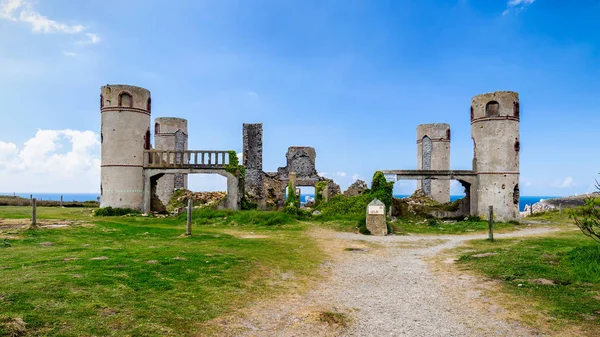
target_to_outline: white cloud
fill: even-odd
[[[33,32],[47,34],[53,33],[66,34],[80,34],[87,30],[86,26],[79,24],[71,24],[57,21],[49,18],[34,10],[33,5],[29,0],[2,0],[0,3],[0,18],[11,21],[18,22],[22,22],[28,24],[31,28]],[[85,38],[84,42],[79,44],[96,44],[100,42],[100,38],[97,34],[89,33],[85,33]]]
[[[317,174],[322,177],[328,177],[327,174],[329,173],[325,172],[318,172]]]
[[[6,0],[0,3],[0,18],[2,18],[13,21],[17,21],[17,18],[13,15],[16,10],[23,6],[24,2],[21,0]]]
[[[54,192],[91,192],[99,189],[100,175],[100,144],[98,134],[91,131],[67,130],[38,130],[34,137],[26,141],[20,149],[15,143],[0,142],[0,191],[5,192],[15,191]]]
[[[238,159],[238,162],[241,164],[243,164],[243,152],[238,153],[236,154]]]
[[[336,174],[341,177],[345,177],[347,175],[346,172],[337,172]]]
[[[517,14],[521,12],[524,8],[534,3],[536,1],[534,0],[509,0],[507,4],[507,8],[503,11],[502,15],[504,16],[508,14],[513,10],[515,10]]]
[[[574,180],[572,177],[568,176],[562,181],[558,180],[554,182],[553,186],[556,187],[561,188],[565,188],[574,186]]]
[[[85,39],[78,41],[77,44],[80,45],[98,44],[101,40],[99,36],[96,34],[90,33],[86,33],[85,35]]]
[[[74,57],[78,56],[78,53],[65,51],[62,51],[62,54],[65,56]]]

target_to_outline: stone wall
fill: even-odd
[[[263,178],[264,176],[262,161],[262,138],[263,132],[262,127],[262,123],[256,124],[243,124],[243,165],[246,167],[245,186],[246,197],[252,202],[258,203],[261,208],[265,208],[265,199]]]

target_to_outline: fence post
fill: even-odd
[[[530,206],[530,216],[533,215],[533,202]]]
[[[32,226],[36,226],[36,198],[32,198]]]
[[[559,206],[559,216],[562,216],[562,203],[560,203]]]
[[[193,198],[190,198],[188,199],[187,216],[186,235],[191,237],[192,233],[192,216],[193,202]]]
[[[64,206],[63,205],[63,197],[61,194],[60,199],[60,207]]]
[[[490,241],[494,241],[493,234],[493,206],[489,206],[489,218],[488,222],[489,232],[489,239]]]

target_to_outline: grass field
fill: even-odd
[[[236,213],[196,212],[192,237],[184,237],[186,218],[92,217],[89,209],[42,208],[38,209],[38,218],[80,220],[69,227],[20,231],[0,226],[0,235],[14,237],[10,241],[11,247],[0,249],[0,335],[8,335],[19,329],[20,319],[26,323],[26,334],[38,336],[51,335],[71,336],[80,335],[169,335],[178,336],[199,334],[198,324],[245,305],[254,299],[275,294],[312,275],[324,257],[313,241],[304,234],[304,225],[279,213],[258,212]],[[29,207],[0,207],[0,218],[28,218]]]
[[[576,325],[592,336],[600,330],[600,245],[577,231],[570,230],[538,238],[502,239],[491,242],[482,240],[472,241],[457,250],[461,256],[458,262],[462,269],[471,270],[499,281],[502,285],[501,292],[510,294],[514,300],[508,306],[519,313],[519,319],[535,326],[543,325],[555,330]],[[490,253],[483,257],[476,257],[485,253]],[[546,215],[548,219],[556,219]]]

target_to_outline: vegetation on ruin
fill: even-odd
[[[313,240],[304,234],[305,225],[296,221],[293,216],[280,212],[195,210],[193,235],[185,238],[185,216],[161,218],[135,216],[121,217],[94,217],[89,209],[68,209],[39,207],[38,218],[75,220],[71,226],[62,228],[25,230],[0,225],[0,236],[10,236],[10,247],[3,248],[0,257],[0,335],[9,335],[23,327],[22,335],[101,335],[106,336],[143,335],[199,335],[202,330],[202,323],[246,305],[265,296],[273,296],[292,287],[296,289],[314,274],[324,257]],[[20,218],[26,223],[30,213],[30,207],[0,207],[0,218]],[[292,274],[293,278],[282,278],[282,274]]]
[[[518,313],[519,317],[534,326],[547,325],[555,328],[575,323],[592,333],[600,328],[600,246],[579,234],[570,230],[536,238],[498,239],[491,243],[485,240],[475,240],[457,249],[461,256],[458,262],[461,269],[473,270],[500,282],[502,286],[500,291],[510,295],[506,300],[508,306]]]
[[[327,182],[325,181],[320,181],[315,184],[315,198],[314,207],[317,207],[323,200],[323,193],[324,191],[327,186]]]

